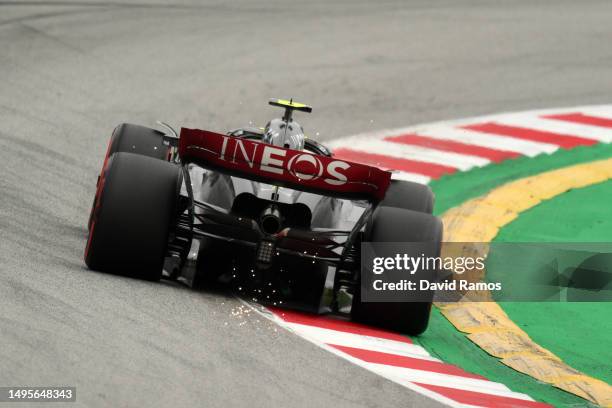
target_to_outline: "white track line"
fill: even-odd
[[[591,139],[607,143],[612,142],[612,128],[607,128],[574,123],[551,119],[542,118],[537,116],[521,115],[514,115],[501,118],[495,121],[495,123],[506,125],[523,127],[543,131],[582,137],[583,138]]]
[[[380,364],[372,363],[366,363],[372,371],[379,372],[388,378],[392,378],[398,382],[418,382],[424,384],[436,385],[463,390],[488,394],[493,395],[526,400],[531,400],[527,394],[512,392],[508,387],[503,384],[486,380],[482,380],[450,375],[446,374]]]
[[[431,178],[427,176],[419,174],[400,171],[392,171],[392,179],[399,180],[411,181],[423,184],[427,184],[430,182]]]
[[[572,113],[577,112],[593,116],[597,116],[608,119],[612,119],[612,105],[597,105],[593,106],[589,106],[577,108],[575,110],[567,109],[562,110],[565,112]]]
[[[350,148],[354,150],[377,154],[403,159],[407,159],[436,164],[443,164],[447,166],[462,170],[466,170],[476,166],[483,166],[491,162],[487,159],[480,157],[455,153],[416,146],[405,145],[381,140],[358,139],[351,141]]]
[[[465,408],[466,406],[444,396],[413,383],[409,382],[398,382],[403,386],[413,391],[453,408]],[[387,378],[380,373],[373,371],[371,365],[359,359],[353,357],[336,349],[317,339],[310,337],[300,337],[338,356],[372,372]],[[300,336],[292,330],[284,320],[259,305],[255,305],[241,299],[238,299],[244,304],[262,316],[273,321],[280,326],[294,333]],[[398,383],[394,378],[388,378],[390,380]]]
[[[448,140],[494,149],[519,153],[526,156],[531,157],[544,153],[552,153],[558,149],[558,146],[551,144],[532,141],[500,135],[490,134],[454,127],[449,127],[442,125],[433,125],[417,130],[416,134],[433,138]]]
[[[288,329],[303,337],[314,339],[319,342],[341,346],[345,346],[386,353],[421,359],[429,361],[441,361],[431,357],[425,349],[418,345],[399,342],[391,340],[351,333],[294,323],[283,322]]]
[[[396,136],[413,133],[418,135],[437,139],[454,141],[493,149],[514,152],[530,157],[545,153],[551,153],[557,150],[558,146],[550,144],[532,141],[505,136],[489,134],[469,130],[460,128],[447,126],[442,124],[433,124],[411,128],[403,128],[385,131],[390,133],[375,132],[339,139],[329,144],[332,149],[343,147],[351,147],[365,139],[381,139],[388,136]]]
[[[245,301],[241,300],[247,306],[262,316],[273,321],[279,325],[308,341],[338,356],[374,373],[421,394],[452,407],[458,407],[479,406],[461,404],[449,398],[422,387],[415,383],[440,386],[458,390],[463,390],[505,398],[509,398],[530,402],[534,400],[528,395],[511,391],[508,387],[503,384],[481,379],[465,377],[428,371],[367,362],[342,351],[326,341],[331,340],[337,342],[344,335],[351,339],[347,346],[362,349],[368,349],[374,339],[377,348],[381,348],[381,344],[387,343],[388,347],[382,347],[383,352],[398,352],[400,348],[414,345],[381,338],[372,338],[368,336],[286,322],[279,316],[258,305],[251,304]],[[415,346],[424,351],[420,346]]]
[[[480,124],[491,122],[500,124],[585,138],[600,142],[612,142],[612,129],[604,127],[544,118],[544,115],[571,113],[584,113],[604,118],[612,118],[612,105],[604,105],[589,107],[573,107],[561,109],[552,109],[493,115],[400,128],[365,133],[335,140],[327,144],[332,148],[346,148],[389,157],[443,165],[463,171],[490,163],[488,159],[474,155],[451,151],[447,148],[443,150],[432,147],[424,147],[385,141],[384,137],[412,134],[434,139],[458,142],[463,144],[516,153],[529,157],[552,153],[559,149],[557,145],[514,137],[475,131],[462,128],[462,126]],[[421,174],[418,170],[406,171],[398,172],[392,178],[424,183],[428,183],[432,178]]]

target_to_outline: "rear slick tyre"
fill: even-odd
[[[181,180],[180,168],[174,164],[140,155],[128,153],[115,153],[109,160],[100,180],[92,215],[92,223],[85,252],[85,263],[90,269],[142,279],[158,281],[161,277],[170,227],[174,219]]]
[[[102,168],[103,171],[110,157],[115,153],[124,152],[131,153],[166,161],[169,156],[169,147],[164,141],[164,134],[157,130],[137,125],[123,123],[115,128],[109,142]],[[92,219],[95,202],[94,199],[88,222],[88,229],[91,228]],[[97,182],[99,183],[101,175]]]
[[[430,253],[407,254],[414,257],[424,256],[429,257],[439,257],[442,238],[442,223],[438,218],[429,214],[391,207],[378,207],[374,213],[365,231],[365,241],[377,243],[420,242],[428,242],[434,245],[427,245]],[[363,302],[361,298],[361,283],[359,282],[354,293],[351,311],[351,318],[355,321],[415,336],[424,332],[427,328],[433,299],[423,302],[417,302],[407,299],[403,302]],[[415,271],[416,275],[431,276],[429,271]]]
[[[434,195],[431,189],[428,185],[420,184],[415,182],[400,180],[392,180],[384,198],[378,206],[400,208],[408,210],[432,214],[435,200]]]

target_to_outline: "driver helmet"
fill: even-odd
[[[286,148],[298,150],[303,150],[305,141],[304,131],[301,125],[291,119],[288,120],[278,119],[272,119],[266,126],[264,130],[263,141],[269,144]]]

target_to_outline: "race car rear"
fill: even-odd
[[[125,123],[113,133],[99,179],[90,217],[89,233],[84,260],[90,269],[149,280],[170,279],[184,281],[199,289],[227,286],[249,299],[316,311],[342,312],[341,303],[352,297],[350,311],[352,319],[417,335],[426,330],[432,298],[402,302],[364,302],[361,295],[362,286],[360,262],[362,242],[429,242],[430,257],[439,255],[442,230],[441,222],[432,215],[433,195],[428,187],[413,183],[391,180],[391,173],[369,166],[336,159],[324,147],[313,151],[292,149],[264,143],[251,133],[225,135],[207,131],[183,128],[179,136]],[[258,188],[237,190],[236,179]]]

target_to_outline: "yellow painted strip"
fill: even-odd
[[[461,301],[453,303],[440,303],[436,304],[446,318],[459,330],[467,334],[468,338],[488,353],[500,359],[502,363],[522,373],[605,407],[612,407],[612,386],[569,367],[560,358],[537,344],[511,320],[497,303]],[[612,158],[589,163],[576,165],[539,174],[514,181],[492,190],[484,196],[470,200],[461,205],[446,212],[443,216],[445,242],[489,242],[493,240],[501,228],[511,222],[522,212],[571,189],[583,187],[612,179]],[[489,248],[482,248],[481,252],[485,253]],[[478,295],[489,296],[485,293]]]

